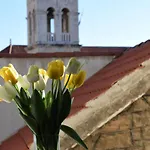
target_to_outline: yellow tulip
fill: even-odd
[[[73,89],[75,85],[74,83],[75,76],[77,76],[75,74],[71,74],[70,79],[69,79],[69,74],[67,74],[65,75],[64,85],[66,85],[67,84],[67,86],[66,87],[67,89]],[[69,81],[68,81],[69,80]],[[67,83],[68,82],[68,83]]]
[[[66,87],[66,88],[70,89],[74,89],[78,88],[83,85],[84,82],[86,77],[86,72],[82,70],[77,74],[71,74],[70,79],[69,78],[69,75],[70,74],[66,74],[64,83],[66,86],[66,84],[68,80],[68,79],[69,79],[69,82],[68,83]]]
[[[49,77],[49,78],[54,79],[59,79],[63,76],[64,72],[64,62],[60,60],[53,60],[55,61],[51,61],[48,65],[47,73]]]
[[[76,75],[75,80],[75,87],[78,88],[83,85],[84,82],[86,77],[86,72],[82,70]]]
[[[19,76],[16,70],[12,64],[10,64],[6,67],[4,67],[0,69],[0,75],[4,80],[6,83],[8,81],[12,83],[12,84],[16,84],[18,81],[18,76]]]

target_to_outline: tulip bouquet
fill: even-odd
[[[81,70],[82,65],[79,61],[74,58],[71,58],[68,63],[67,67],[64,66],[64,62],[61,60],[56,60],[49,62],[47,70],[42,69],[35,65],[30,66],[27,75],[21,76],[16,70],[12,64],[9,65],[0,69],[0,75],[4,80],[4,86],[0,86],[0,98],[4,101],[9,102],[14,101],[19,111],[20,116],[24,119],[26,123],[33,133],[36,140],[36,150],[59,150],[59,134],[61,130],[78,142],[82,146],[86,149],[88,149],[86,145],[75,131],[70,127],[61,123],[68,117],[70,112],[73,99],[71,96],[71,94],[75,89],[80,87],[84,82],[86,75],[85,71]],[[48,79],[51,84],[47,93],[45,89],[48,81]],[[64,81],[64,84],[61,83]]]

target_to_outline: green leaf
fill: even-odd
[[[30,103],[30,99],[27,94],[23,88],[21,88],[20,93],[20,97],[21,99],[23,104],[28,106]]]
[[[83,141],[76,132],[77,131],[75,131],[71,128],[70,127],[65,125],[61,125],[61,130],[65,133],[72,138],[79,144],[86,149],[89,149],[87,147]]]
[[[17,95],[14,99],[15,103],[16,103],[17,107],[24,115],[28,115],[28,111],[25,106],[26,105],[22,104],[21,100]]]
[[[21,116],[25,121],[28,126],[32,131],[34,134],[38,134],[37,129],[37,125],[35,120],[30,117],[23,114],[21,110],[19,110]]]
[[[68,90],[68,88],[63,95],[62,101],[61,104],[60,118],[59,116],[60,120],[59,118],[60,121],[60,124],[67,118],[69,114],[71,109],[72,99],[70,94]]]
[[[30,105],[28,105],[28,106],[23,104],[21,98],[20,99],[17,95],[14,99],[15,102],[19,110],[22,111],[23,114],[29,116],[33,115],[31,114]]]
[[[56,133],[57,132],[59,127],[57,123],[58,113],[58,101],[59,103],[58,99],[54,99],[53,97],[51,107],[50,109],[49,107],[50,111],[49,109],[49,114],[48,115],[50,116],[49,120],[51,128],[50,131],[51,129],[51,133]]]
[[[50,90],[46,95],[45,98],[44,102],[45,104],[45,108],[46,108],[50,107],[48,106],[51,105],[52,101],[51,98],[52,100],[52,94]]]
[[[17,96],[14,98],[14,102],[15,101],[18,108],[22,110],[23,109],[20,98]]]
[[[35,118],[39,124],[41,124],[44,118],[45,110],[44,101],[43,103],[42,97],[39,92],[35,89],[33,92],[31,99],[31,110],[32,114]]]

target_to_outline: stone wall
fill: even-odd
[[[135,102],[123,112],[105,125],[96,131],[86,139],[85,138],[85,142],[88,146],[89,150],[150,150],[150,107],[146,102],[141,99],[139,99],[139,100]],[[84,150],[79,146],[77,145],[76,147],[69,149],[76,150]]]

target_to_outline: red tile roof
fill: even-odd
[[[71,115],[73,115],[80,111],[82,109],[86,109],[85,106],[86,102],[87,102],[92,99],[95,98],[110,88],[115,83],[126,75],[132,72],[139,67],[141,67],[141,63],[145,61],[150,58],[150,40],[146,42],[132,48],[130,48],[126,51],[118,58],[116,58],[116,59],[101,70],[99,71],[89,79],[88,79],[82,87],[74,92],[73,95],[75,98],[72,108]],[[18,146],[22,145],[22,148],[18,150],[23,150],[28,146],[32,143],[32,136],[30,132],[26,135],[24,136],[20,136],[25,133],[27,132],[22,132],[22,134],[20,134],[20,130],[18,133],[9,139],[2,143],[1,147],[0,145],[0,150],[8,150],[8,146],[14,146],[17,140]],[[27,138],[22,138],[22,137],[26,137]],[[16,146],[15,149],[16,150],[17,150]],[[15,150],[14,149],[12,149],[9,150]]]
[[[85,107],[86,102],[87,102],[92,99],[95,98],[107,90],[120,79],[131,72],[132,72],[139,67],[140,67],[141,63],[150,58],[150,41],[146,41],[148,42],[143,43],[132,48],[130,48],[126,51],[118,58],[117,58],[110,63],[101,70],[99,71],[89,79],[85,82],[85,83],[81,88],[76,90],[73,94],[73,95],[75,98],[75,100],[73,104],[71,115],[75,114],[76,113]],[[82,87],[82,91],[81,89]]]
[[[30,130],[28,127],[26,127],[22,128],[22,129],[17,132],[19,133],[17,133],[5,141],[4,141],[0,147],[0,150],[29,150],[29,149],[31,145],[33,140],[31,131]]]
[[[105,52],[109,53],[114,52],[118,53],[119,51],[119,53],[122,52],[127,49],[131,47],[105,47],[107,46],[99,47],[95,47],[87,46],[83,46],[82,48],[81,46],[81,51],[84,52]]]
[[[74,57],[87,56],[116,56],[120,55],[123,51],[127,49],[129,47],[81,47],[81,51],[79,52],[60,52],[42,53],[37,53],[35,54],[27,53],[25,49],[28,47],[24,45],[10,45],[4,49],[0,52],[0,58],[4,57],[19,58],[41,58],[58,57],[71,57],[76,56]]]
[[[25,49],[26,48],[28,47],[25,45],[10,45],[8,46],[1,51],[0,54],[2,53],[5,54],[10,54],[23,53],[27,53]]]

